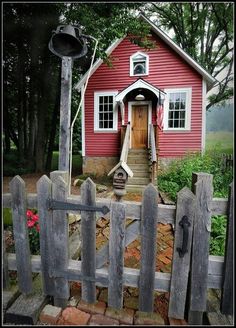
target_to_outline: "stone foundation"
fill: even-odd
[[[119,162],[119,158],[117,157],[85,157],[87,156],[83,157],[83,174],[91,173],[92,174],[99,176],[107,175],[112,168]]]

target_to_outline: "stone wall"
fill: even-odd
[[[119,158],[117,157],[85,157],[87,156],[83,157],[83,174],[90,173],[92,173],[98,176],[100,176],[107,175],[112,168],[119,162]]]

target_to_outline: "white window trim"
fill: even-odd
[[[104,133],[117,132],[118,132],[118,115],[117,106],[115,106],[115,97],[118,93],[118,91],[101,91],[97,92],[94,92],[94,132]],[[113,96],[113,118],[114,122],[113,125],[113,129],[109,128],[99,128],[99,115],[98,117],[99,111],[99,97],[101,96]]]
[[[165,89],[163,90],[167,93],[166,94],[164,102],[164,117],[163,122],[164,120],[164,126],[163,130],[164,132],[168,131],[173,132],[182,132],[190,131],[191,129],[191,115],[192,95],[192,88],[175,88],[171,89]],[[168,117],[169,105],[168,107],[169,101],[169,94],[172,93],[177,93],[180,92],[186,92],[186,121],[185,128],[169,128],[168,125]]]
[[[130,57],[130,76],[145,76],[149,74],[149,56],[146,54],[142,52],[137,52],[131,56]],[[146,59],[146,73],[144,74],[134,74],[133,69],[133,58],[139,55],[144,56]]]

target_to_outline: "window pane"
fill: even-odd
[[[175,101],[179,102],[180,100],[180,93],[175,93]]]
[[[180,127],[183,128],[185,127],[185,120],[180,120]]]
[[[134,65],[134,75],[139,74],[145,74],[145,70],[146,71],[144,64],[143,66],[143,63],[138,63]]]
[[[113,128],[113,121],[109,121],[108,124],[109,122],[109,128]]]
[[[104,120],[108,120],[108,113],[104,113]]]
[[[180,104],[177,100],[175,103],[175,109],[179,109]]]
[[[109,96],[109,103],[112,104],[113,104],[113,96]]]
[[[169,122],[168,127],[171,128],[173,127],[173,120],[169,120]]]
[[[108,110],[108,105],[106,104],[104,104],[104,112],[107,112]]]
[[[169,103],[169,108],[170,110],[174,109],[174,103],[172,102]]]
[[[99,128],[103,128],[103,122],[101,120],[99,123]]]
[[[99,104],[103,104],[103,96],[99,96]]]
[[[185,102],[183,101],[181,101],[180,105],[180,109],[185,109]]]
[[[180,111],[180,117],[181,119],[185,119],[185,111]]]
[[[170,93],[169,98],[170,101],[173,102],[175,101],[175,94],[174,93]]]
[[[178,120],[174,120],[174,128],[178,128],[179,126],[179,121]]]
[[[109,118],[108,119],[112,121],[113,119],[113,113],[109,113]]]
[[[186,102],[186,92],[182,93],[180,93],[180,98],[182,102]]]
[[[179,119],[179,111],[175,111],[173,112],[174,116],[174,119]]]
[[[170,112],[169,113],[169,119],[173,119],[174,117],[174,112],[172,111]]]

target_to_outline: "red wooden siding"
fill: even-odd
[[[149,51],[149,75],[141,77],[148,82],[161,89],[169,88],[192,87],[191,129],[191,132],[159,132],[160,146],[160,157],[173,157],[183,155],[186,151],[195,150],[201,150],[202,116],[202,77],[177,54],[161,40],[153,35],[157,42],[157,48]],[[112,53],[112,57],[114,58],[113,67],[109,68],[106,64],[102,64],[90,78],[86,92],[85,103],[85,152],[86,156],[119,156],[119,151],[120,133],[115,132],[109,133],[94,132],[94,92],[111,91],[117,90],[119,92],[137,80],[137,76],[130,77],[130,56],[138,51],[145,51],[137,46],[129,42],[128,38],[125,38]],[[127,105],[126,103],[125,118],[126,123],[128,116],[127,109]],[[118,120],[118,127],[120,127],[121,121],[119,112]]]

